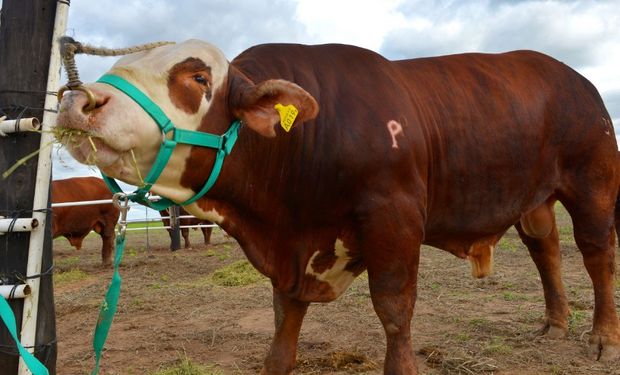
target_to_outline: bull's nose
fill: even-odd
[[[61,104],[65,109],[74,110],[80,110],[82,113],[87,114],[104,106],[110,99],[109,95],[82,86],[82,87],[68,91],[63,95]]]

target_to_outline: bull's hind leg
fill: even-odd
[[[605,183],[602,178],[595,181],[580,181],[575,190],[562,199],[573,220],[575,241],[582,254],[584,263],[593,285],[595,302],[592,332],[590,338],[590,349],[594,357],[604,361],[613,360],[620,357],[620,328],[614,300],[615,266],[615,251],[614,212],[617,192],[613,182]]]
[[[553,207],[555,200],[549,200],[542,205],[524,215],[515,226],[522,241],[527,247],[532,258],[539,272],[542,283],[546,305],[545,322],[541,332],[551,338],[558,338],[565,337],[568,331],[568,318],[569,310],[567,300],[561,278],[561,257],[558,232]]]
[[[296,361],[296,352],[298,339],[302,323],[308,307],[309,303],[296,300],[289,297],[274,288],[273,293],[273,305],[275,316],[275,334],[268,354],[265,360],[261,375],[284,375],[289,374],[293,371]]]
[[[184,240],[184,248],[187,249],[191,247],[191,244],[189,238],[189,228],[181,228],[181,234]]]
[[[201,228],[203,234],[204,242],[205,246],[208,246],[210,244],[210,240],[212,233],[213,228],[212,227],[208,227],[206,228]]]

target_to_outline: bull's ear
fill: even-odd
[[[230,104],[233,115],[241,119],[243,123],[263,136],[272,137],[276,135],[274,127],[280,123],[280,114],[275,108],[276,104],[293,105],[298,111],[293,125],[315,118],[319,109],[317,102],[311,95],[299,86],[286,80],[274,79],[255,84],[244,77],[237,75],[231,80],[230,91]]]

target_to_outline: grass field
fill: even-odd
[[[236,242],[216,229],[211,246],[203,246],[198,231],[191,231],[192,248],[170,253],[168,234],[165,230],[128,231],[126,252],[121,271],[123,285],[119,309],[110,333],[102,362],[102,374],[194,375],[258,373],[273,333],[270,283],[249,266]],[[539,276],[524,246],[512,228],[500,242],[496,254],[494,274],[486,279],[471,279],[469,263],[437,249],[423,246],[419,275],[419,287],[412,332],[420,373],[428,374],[620,374],[620,363],[603,364],[587,358],[587,341],[592,319],[593,293],[578,250],[574,244],[570,219],[560,206],[558,210],[563,260],[563,276],[571,310],[569,334],[566,339],[552,340],[536,335],[544,315],[544,302]],[[301,332],[296,374],[381,374],[385,343],[383,331],[370,302],[366,275],[362,274],[338,300],[332,303],[311,305]],[[65,239],[55,239],[55,292],[58,332],[58,374],[82,374],[90,372],[93,364],[91,342],[98,309],[113,271],[100,267],[99,238],[90,234],[81,253],[69,247]],[[620,284],[617,280],[616,302],[620,301]]]

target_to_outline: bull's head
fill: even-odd
[[[299,111],[296,123],[314,118],[318,111],[318,105],[312,96],[294,83],[283,80],[269,80],[262,82],[252,82],[228,62],[220,50],[206,42],[191,40],[180,44],[168,45],[130,55],[119,60],[108,73],[120,77],[131,83],[156,103],[177,128],[219,134],[224,133],[235,119],[241,120],[245,126],[264,136],[275,136],[275,126],[280,118],[274,106],[279,103],[294,105]],[[81,91],[68,91],[62,99],[57,125],[62,143],[77,160],[86,164],[94,164],[107,175],[137,186],[152,166],[162,142],[162,133],[152,118],[134,100],[118,89],[103,82],[85,85],[95,96],[95,108],[89,111],[89,98]],[[181,203],[193,196],[195,191],[180,182],[186,168],[191,146],[178,145],[152,191]]]

